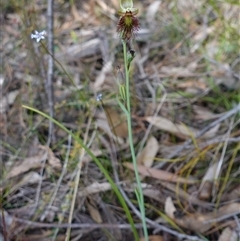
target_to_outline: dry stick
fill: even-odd
[[[215,121],[211,123],[200,131],[195,137],[196,138],[198,138],[205,134],[207,131],[215,126],[238,112],[240,112],[240,104],[239,104],[233,108],[229,111],[225,113],[225,114]],[[179,153],[185,149],[188,145],[192,143],[192,139],[188,139],[190,140],[185,141],[183,145],[180,147],[175,150],[177,151],[175,151],[165,158],[167,159],[171,159],[178,155]],[[163,163],[160,163],[154,166],[156,168],[161,168],[162,164]]]
[[[64,163],[61,174],[57,182],[55,189],[53,191],[51,199],[45,211],[42,216],[41,215],[40,221],[43,221],[47,215],[47,214],[51,208],[55,199],[60,186],[67,169],[68,162],[70,153],[71,145],[71,135],[69,135],[68,138],[68,143],[66,155]]]
[[[81,148],[81,153],[79,159],[78,167],[77,168],[77,172],[74,185],[74,190],[73,197],[72,201],[69,215],[68,222],[70,225],[72,222],[74,209],[77,196],[78,187],[81,173],[83,160],[85,154],[85,150],[82,146]],[[84,137],[84,143],[86,146],[89,131],[90,129],[92,119],[90,118],[89,118],[86,131]],[[71,227],[68,227],[65,238],[65,241],[69,241],[70,239]]]
[[[129,224],[104,224],[86,223],[70,223],[72,224],[64,223],[60,224],[56,223],[44,223],[31,221],[20,218],[15,218],[15,216],[13,220],[18,223],[27,225],[29,227],[48,228],[68,228],[75,229],[80,228],[84,229],[89,228],[89,229],[108,228],[112,228],[117,229],[115,228],[124,229],[131,229],[131,225]],[[140,223],[136,223],[135,226],[137,228],[142,228],[142,224]]]
[[[236,214],[234,215],[234,219],[237,225],[236,232],[238,233],[238,237],[240,237],[240,221]]]
[[[233,127],[234,118],[232,118],[231,121],[230,125],[227,132],[225,141],[224,142],[223,148],[221,154],[220,160],[218,162],[217,167],[215,171],[214,180],[219,180],[221,169],[223,164],[225,155],[226,153],[227,147],[229,143],[229,137]],[[211,192],[215,194],[212,194],[214,197],[217,192],[218,191],[214,188],[215,189]],[[217,190],[222,190],[222,188],[224,185],[222,184],[226,182],[224,180],[223,182],[219,188],[219,189]],[[220,197],[217,201],[217,205],[215,206],[218,206],[220,201]],[[214,184],[215,188],[217,185],[215,186]],[[221,191],[219,193],[220,195]]]
[[[66,172],[69,158],[70,154],[71,144],[71,135],[69,135],[68,138],[68,143],[66,155],[63,168],[61,175],[59,178],[57,185],[57,187],[58,187],[59,187]],[[58,233],[59,229],[57,228],[54,232],[52,236],[52,241],[54,241]],[[57,192],[58,188],[57,188],[56,189],[52,197],[52,201],[53,200],[55,199]],[[52,203],[50,202],[48,207],[50,208],[51,204],[52,205],[53,201],[52,202]],[[59,218],[59,225],[60,223],[61,222],[62,222],[61,218],[60,220]],[[61,215],[64,216],[64,214]]]
[[[48,0],[47,15],[47,21],[48,25],[47,25],[48,45],[48,51],[50,54],[48,57],[48,67],[47,80],[45,85],[46,91],[48,98],[49,116],[54,119],[54,104],[53,85],[53,76],[54,60],[54,56],[53,37],[53,1],[55,0]],[[47,144],[49,146],[52,140],[54,141],[55,140],[54,133],[54,125],[51,119],[49,121],[49,132]]]

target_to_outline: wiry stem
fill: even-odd
[[[127,48],[126,43],[123,39],[123,44],[124,60],[125,70],[126,90],[126,103],[127,111],[125,111],[127,118],[128,130],[128,134],[130,147],[133,164],[134,168],[137,185],[136,194],[142,218],[143,228],[144,233],[145,241],[148,241],[148,234],[146,222],[145,211],[144,200],[143,191],[142,189],[140,177],[138,172],[137,163],[135,152],[133,144],[132,128],[131,121],[131,112],[130,95],[130,91],[129,72],[127,56]]]

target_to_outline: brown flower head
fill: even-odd
[[[133,1],[131,0],[121,0],[120,4],[121,10],[118,11],[118,14],[121,16],[118,22],[117,28],[117,32],[120,34],[122,39],[126,41],[128,41],[133,38],[139,29],[139,22],[137,17],[136,16],[138,12],[138,9],[134,8],[133,7]]]
[[[120,33],[121,36],[123,40],[128,41],[133,37],[135,36],[135,35],[139,29],[139,22],[137,17],[134,16],[137,14],[138,10],[135,11],[137,12],[133,12],[130,10],[124,13],[120,12],[121,16],[118,22],[117,28],[117,32]]]

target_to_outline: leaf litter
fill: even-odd
[[[183,231],[185,240],[238,240],[239,228],[239,141],[239,111],[232,116],[221,121],[227,111],[238,106],[239,102],[238,45],[239,23],[237,22],[240,6],[226,2],[208,3],[201,1],[169,1],[150,1],[134,2],[140,10],[141,28],[132,46],[137,54],[131,77],[132,111],[133,115],[132,122],[136,153],[149,125],[153,125],[147,133],[146,143],[138,154],[138,170],[142,177],[147,214],[148,219],[155,220],[160,215],[152,207],[167,215],[166,220],[161,215],[161,222],[171,230],[152,232],[154,227],[149,224],[149,240],[181,240],[182,233],[169,222],[169,218]],[[78,154],[67,156],[68,150],[73,149],[75,143],[66,144],[66,133],[56,127],[56,143],[49,147],[45,146],[48,135],[48,123],[37,115],[22,109],[21,104],[33,106],[47,114],[48,110],[43,86],[44,76],[41,77],[40,62],[46,63],[47,54],[41,47],[37,56],[30,38],[30,34],[46,25],[46,4],[34,1],[25,6],[5,4],[2,17],[4,29],[2,45],[3,69],[0,106],[1,116],[1,179],[1,210],[6,224],[6,230],[12,240],[20,237],[25,240],[52,240],[50,227],[42,228],[41,224],[48,224],[40,218],[45,211],[53,216],[47,220],[53,224],[60,223],[67,224],[68,213],[72,195],[73,178],[76,174]],[[88,144],[112,177],[113,168],[117,168],[121,186],[134,203],[135,182],[132,176],[132,166],[128,144],[128,130],[124,115],[117,108],[116,95],[118,74],[124,77],[120,41],[115,30],[117,15],[118,1],[89,0],[84,2],[65,3],[55,2],[54,13],[55,57],[75,79],[77,89],[71,86],[68,78],[58,64],[54,72],[55,105],[56,118],[65,126],[82,137],[87,127],[85,120],[89,118],[94,119],[89,131]],[[117,229],[115,240],[133,240],[131,228],[119,229],[119,225],[126,224],[126,216],[113,193],[112,188],[89,156],[85,155],[78,189],[77,204],[74,210],[74,223],[97,224],[109,223]],[[114,228],[74,231],[70,240],[112,240],[108,233]],[[26,233],[21,227],[15,230],[15,219],[20,216],[29,221]],[[70,158],[62,181],[58,184],[58,179],[63,167],[61,163]],[[219,122],[198,139],[198,134],[210,123],[219,120]],[[168,158],[182,145],[184,140],[190,143],[177,153],[176,159]],[[58,190],[50,209],[51,213],[47,208],[53,190]],[[37,152],[32,152],[34,138],[41,144]],[[67,228],[61,228],[55,240],[61,240]],[[101,92],[103,106],[93,98]],[[221,164],[216,177],[216,166],[220,159]],[[35,217],[31,216],[35,207],[38,212]],[[116,160],[116,167],[111,167],[112,159]],[[139,219],[131,212],[136,224]],[[37,227],[32,225],[34,221],[39,222]],[[166,98],[161,97],[165,89]],[[109,146],[106,150],[103,141]],[[156,169],[156,163],[162,167]],[[45,168],[41,165],[46,161]],[[229,129],[231,122],[233,128]]]

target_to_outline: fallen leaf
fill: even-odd
[[[218,124],[217,124],[212,128],[208,131],[202,136],[200,137],[206,139],[211,138],[216,136],[216,134],[220,127],[220,123]]]
[[[192,38],[194,44],[191,49],[190,52],[193,53],[200,47],[203,42],[209,35],[215,31],[215,27],[213,26],[208,27],[204,26],[202,26]]]
[[[81,191],[78,192],[78,196],[81,197],[87,196],[93,194],[99,193],[100,192],[104,192],[112,189],[111,185],[109,184],[111,183],[106,182],[104,183],[94,183],[85,188]]]
[[[219,163],[215,163],[209,167],[207,171],[202,180],[200,187],[199,198],[202,200],[207,200],[211,197],[212,191],[213,182],[215,178],[217,168],[218,164]]]
[[[226,193],[223,198],[224,201],[229,201],[233,200],[240,199],[240,185],[236,186],[232,191]]]
[[[238,237],[237,233],[233,230],[232,230],[228,227],[226,228],[225,228],[219,237],[218,241],[238,241]]]
[[[160,129],[174,134],[180,137],[185,139],[191,137],[191,136],[195,136],[198,132],[199,131],[191,127],[188,127],[182,124],[176,124],[166,118],[158,116],[148,116],[147,118],[146,116],[146,121],[147,121],[155,126]]]
[[[98,222],[96,223],[101,223],[103,222],[99,211],[96,206],[94,202],[92,201],[86,201],[86,205],[90,215],[94,221]]]
[[[198,198],[193,195],[189,194],[184,190],[177,184],[166,182],[161,182],[161,186],[162,186],[171,191],[175,194],[177,189],[177,194],[180,199],[184,200],[188,200],[188,201],[192,206],[192,204],[196,204],[201,206],[205,208],[208,207],[209,209],[212,205],[212,204],[198,199]]]
[[[203,121],[214,119],[220,116],[218,115],[220,114],[215,114],[213,113],[208,109],[204,107],[196,105],[193,105],[193,109],[195,114],[194,118],[198,120],[205,120]]]
[[[19,93],[19,90],[14,90],[16,91],[12,91],[10,92],[5,96],[0,99],[0,113],[4,113],[7,109],[9,105],[13,104],[16,98]]]
[[[14,185],[11,188],[8,193],[9,193],[9,195],[20,188],[21,187],[27,184],[32,184],[37,183],[41,180],[44,179],[44,176],[41,176],[39,173],[31,171],[32,172],[26,173],[27,174],[23,175],[23,178]]]
[[[214,226],[217,227],[217,223],[233,215],[236,215],[240,213],[240,203],[232,203],[228,205],[222,207],[217,210],[205,214],[197,213],[191,214],[187,214],[181,217],[177,217],[173,210],[174,210],[175,207],[173,203],[169,199],[167,209],[166,207],[164,208],[168,210],[168,215],[174,222],[180,226],[192,231],[196,231],[202,233],[204,233],[210,229]]]
[[[37,168],[41,167],[43,161],[47,159],[48,152],[46,150],[42,149],[40,149],[38,154],[34,156],[26,158],[23,161],[19,163],[19,162],[15,165],[12,168],[8,174],[7,173],[6,179],[8,179],[17,176],[30,170],[30,169]]]
[[[190,178],[190,177],[187,179],[180,177],[178,175],[162,170],[160,170],[152,168],[148,168],[142,165],[138,165],[138,171],[141,175],[151,177],[160,180],[162,180],[170,182],[186,183],[191,184],[196,183],[197,180]],[[132,163],[126,162],[122,164],[131,170],[134,170],[134,167]]]
[[[171,133],[174,134],[180,138],[184,139],[188,139],[189,137],[193,137],[197,135],[199,132],[197,129],[190,127],[187,126],[181,123],[182,124],[176,124],[166,118],[158,116],[149,116],[145,118],[148,122],[160,129]],[[201,138],[209,138],[215,136],[217,131],[219,130],[220,124],[218,124],[205,133]]]
[[[192,69],[188,69],[187,67],[182,67],[166,66],[162,66],[160,70],[160,74],[162,74],[169,77],[174,76],[172,77],[178,78],[176,77],[183,78],[192,77],[196,75]]]
[[[109,126],[110,126],[113,133],[115,135],[119,137],[127,137],[128,135],[128,129],[127,122],[125,116],[118,113],[117,111],[110,107],[105,107],[105,110]]]
[[[177,88],[180,88],[185,89],[185,92],[195,94],[199,93],[199,91],[203,91],[207,89],[207,85],[206,84],[203,80],[199,79],[200,80],[192,80],[180,82],[177,84]]]
[[[93,85],[93,91],[98,92],[101,88],[105,81],[106,77],[107,74],[112,72],[112,63],[113,65],[112,61],[108,61],[103,67],[101,71],[98,75]]]
[[[145,147],[138,156],[137,161],[138,164],[141,164],[147,167],[151,167],[154,161],[154,159],[158,151],[159,147],[157,139],[155,137],[151,136],[148,140],[147,143]]]
[[[237,81],[233,74],[231,66],[227,63],[223,63],[225,64],[218,64],[216,67],[215,65],[212,67],[213,69],[210,74],[215,84],[218,85],[222,84],[223,85],[229,89],[231,90],[240,88],[240,81]]]
[[[46,149],[48,152],[48,162],[50,166],[57,170],[60,170],[62,167],[60,159],[57,158],[49,147],[45,146],[42,146],[42,148],[46,148]]]
[[[78,44],[71,45],[66,47],[64,50],[64,52],[60,52],[56,53],[56,57],[60,62],[63,61],[63,62],[67,60],[70,61],[78,60],[87,56],[91,56],[95,54],[96,54],[96,52],[100,51],[100,47],[101,41],[99,38],[95,38],[86,42]]]
[[[96,126],[101,129],[109,135],[112,139],[116,141],[120,144],[122,144],[120,145],[124,144],[124,140],[122,138],[115,136],[111,130],[111,129],[106,118],[105,113],[104,114],[105,117],[103,118],[101,117],[96,120]]]
[[[164,207],[165,212],[168,216],[169,217],[172,219],[176,218],[175,217],[174,214],[176,211],[176,209],[174,205],[171,197],[167,197],[165,203],[165,209]]]
[[[3,230],[7,235],[8,237],[10,236],[10,232],[16,228],[16,223],[14,219],[14,217],[7,213],[8,212],[2,209],[0,209],[0,224],[1,230],[0,234],[1,234]],[[1,240],[1,236],[0,235],[0,240],[2,241],[4,240],[4,241],[7,239],[3,239]]]
[[[149,241],[164,241],[164,238],[162,236],[156,235],[151,235],[147,238],[149,238]],[[139,241],[145,241],[145,238],[143,237],[139,239],[141,240]]]

